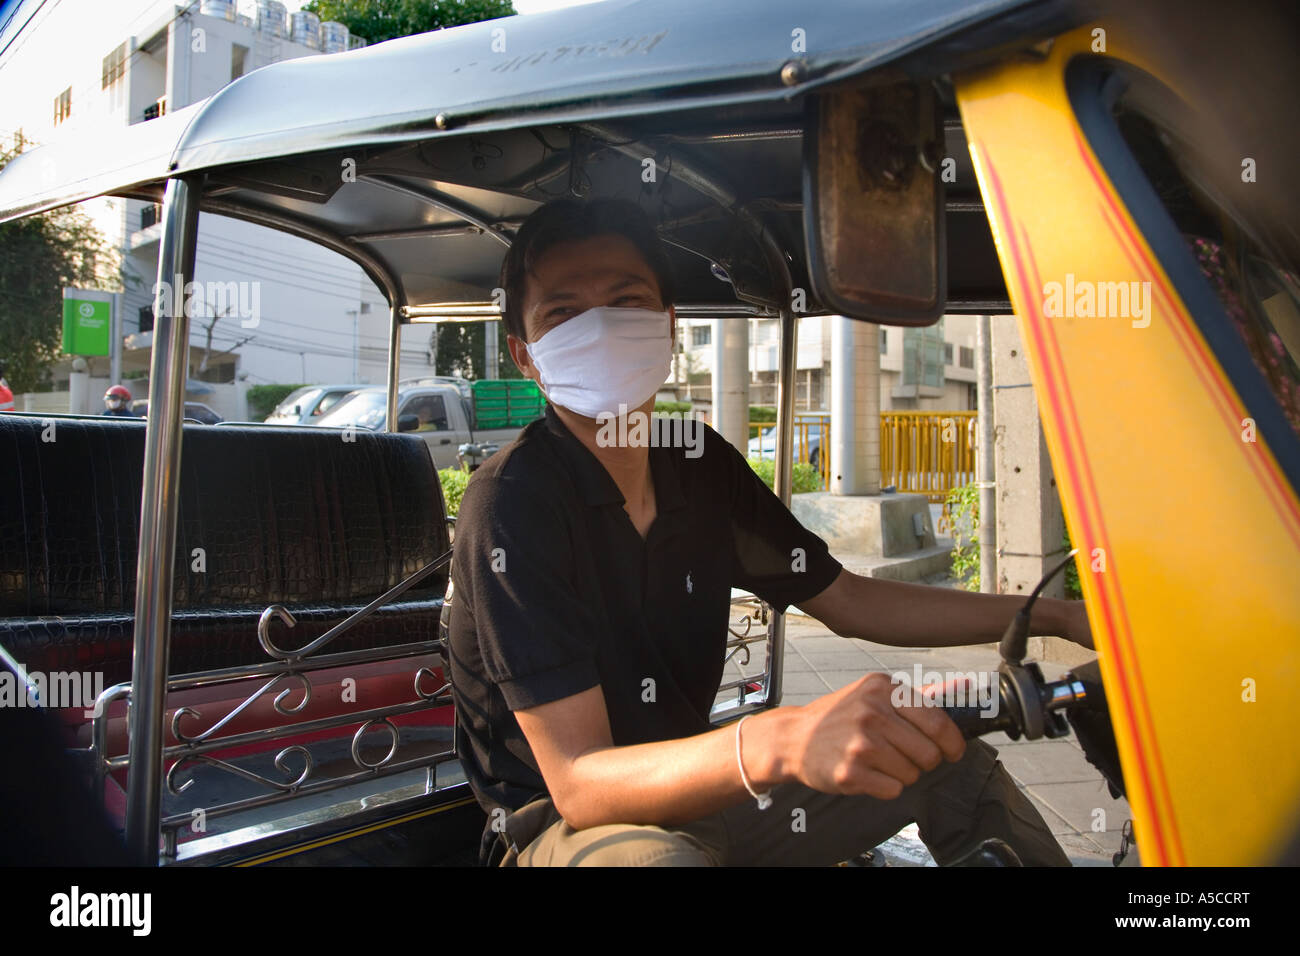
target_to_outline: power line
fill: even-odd
[[[293,285],[298,288],[310,289],[273,275],[269,270],[278,267],[301,275],[310,271],[303,268],[284,263],[250,261],[238,258],[235,252],[223,249],[199,248],[197,259],[216,258],[249,274],[255,274],[272,278],[276,282]],[[355,301],[361,298],[361,290],[342,279],[317,273],[311,273],[303,277],[340,290],[339,294]],[[270,251],[259,250],[258,257],[269,257]],[[260,270],[255,267],[260,264],[264,264],[269,268]]]

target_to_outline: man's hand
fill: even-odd
[[[893,706],[892,697],[895,686],[886,674],[874,673],[798,709],[793,773],[798,780],[813,789],[834,794],[865,794],[881,799],[895,799],[924,773],[939,766],[942,760],[957,761],[965,751],[965,742],[953,721],[939,707]]]

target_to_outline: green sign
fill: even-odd
[[[64,307],[63,324],[63,353],[72,355],[93,356],[108,356],[110,352],[111,330],[111,303],[106,301],[66,298],[62,301]]]

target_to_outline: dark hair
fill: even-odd
[[[673,304],[674,294],[672,271],[663,246],[646,214],[632,201],[620,199],[602,199],[585,202],[574,199],[559,199],[547,203],[536,210],[524,221],[502,263],[500,285],[505,295],[503,318],[505,330],[523,341],[527,341],[522,309],[527,275],[541,255],[559,243],[611,234],[623,236],[633,243],[656,276],[664,308]]]

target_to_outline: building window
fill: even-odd
[[[699,347],[711,345],[711,335],[712,327],[709,325],[692,326],[692,347]]]
[[[905,386],[941,389],[945,381],[943,357],[944,353],[944,320],[942,316],[934,325],[923,327],[908,327],[903,329],[903,345],[901,375],[901,385]]]
[[[953,345],[950,343],[944,343],[944,365],[949,366],[953,365],[954,356]]]
[[[154,120],[166,114],[166,97],[160,97],[157,101],[144,109],[142,118],[146,121]]]
[[[152,305],[149,305],[140,307],[138,312],[139,332],[143,333],[152,331],[154,327],[154,310]]]
[[[960,347],[959,352],[959,364],[961,368],[974,369],[974,352],[973,348],[967,347]]]
[[[887,346],[888,342],[888,338],[886,329],[882,328],[878,331],[880,332],[879,349],[879,354],[883,355],[887,354],[888,350]]]
[[[248,52],[248,48],[238,44],[232,44],[231,63],[231,79],[232,81],[242,76],[245,71],[246,56]]]
[[[126,43],[124,42],[102,59],[102,89],[108,89],[124,76],[126,59]]]
[[[70,115],[71,101],[71,89],[70,87],[54,98],[54,124],[58,125]]]
[[[159,203],[149,203],[142,208],[141,213],[141,229],[147,229],[161,221],[162,215],[162,205]]]

